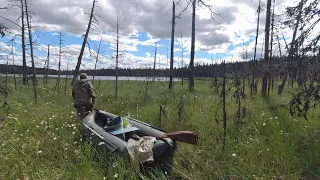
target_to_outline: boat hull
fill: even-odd
[[[126,121],[133,127],[133,131],[126,132],[124,128],[124,133],[113,135],[111,130],[106,130],[103,126],[104,121],[98,120],[97,117],[102,115],[110,119],[112,119],[119,116],[103,111],[98,111],[94,111],[89,114],[83,119],[82,124],[83,124],[82,128],[83,138],[90,141],[99,151],[108,152],[112,152],[117,153],[121,155],[127,156],[128,152],[127,148],[128,144],[127,141],[131,138],[133,134],[140,136],[140,137],[145,136],[159,137],[165,134],[164,131],[144,122],[131,118],[127,118]],[[157,139],[153,145],[152,149],[153,153],[153,157],[155,162],[168,157],[171,157],[176,147],[176,142],[169,138],[165,138],[161,139]]]

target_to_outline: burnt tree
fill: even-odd
[[[91,27],[92,21],[93,23],[93,17],[95,20],[94,11],[96,0],[93,0],[93,2],[90,15],[89,21],[85,36],[84,37],[84,38],[81,49],[78,59],[76,67],[74,72],[73,79],[71,84],[73,85],[75,82],[79,73],[79,71],[83,55],[87,41],[88,37]]]
[[[173,84],[172,80],[173,76],[173,67],[174,51],[174,41],[175,25],[175,4],[173,0],[173,4],[172,19],[172,24],[171,41],[171,45],[170,62],[170,75],[169,88],[171,91]]]

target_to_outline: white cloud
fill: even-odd
[[[91,41],[99,41],[103,31],[102,39],[104,46],[110,45],[111,49],[104,49],[103,57],[100,58],[99,67],[114,67],[114,53],[115,49],[116,15],[117,10],[121,11],[120,35],[119,50],[124,53],[121,57],[120,63],[122,67],[149,67],[153,66],[153,48],[147,52],[141,52],[146,56],[135,56],[134,54],[139,51],[141,46],[154,46],[155,42],[170,39],[171,25],[172,1],[166,0],[127,0],[115,1],[98,1],[95,13],[99,15],[98,19],[99,23],[95,29],[90,31],[89,37]],[[225,58],[229,60],[241,60],[243,52],[241,45],[254,37],[256,32],[257,15],[256,11],[258,4],[258,0],[248,1],[250,0],[207,0],[206,2],[213,5],[213,10],[222,16],[214,16],[215,21],[211,19],[211,12],[204,6],[198,6],[196,14],[196,40],[195,44],[196,56],[196,63],[207,63],[211,62],[211,58],[197,58],[197,52],[206,52],[210,55],[221,53],[226,53]],[[57,31],[61,30],[65,33],[69,33],[80,38],[85,32],[89,18],[87,14],[91,10],[92,1],[84,0],[39,0],[33,1],[30,9],[37,15],[37,18],[33,18],[33,24],[39,29],[43,31]],[[185,56],[184,60],[184,64],[188,64],[190,53],[191,43],[190,39],[191,33],[191,9],[190,6],[176,22],[175,47],[175,62],[181,62],[180,58],[182,49]],[[75,67],[81,46],[80,44],[73,44],[63,47],[62,69],[66,69],[67,59],[70,60],[69,67]],[[92,57],[87,46],[85,50],[83,63],[86,68],[94,67],[96,49],[91,46]],[[257,53],[259,58],[261,53],[264,33],[265,9],[261,15]],[[291,0],[278,0],[276,6],[276,14],[284,14],[285,6],[297,4]],[[283,33],[289,44],[292,37],[292,30],[287,27],[281,27],[275,28],[275,32],[281,37]],[[59,46],[51,46],[51,67],[57,69]],[[6,12],[4,16],[13,21],[19,23],[18,19],[20,11],[19,9],[14,9]],[[46,57],[46,45],[40,45],[40,49],[44,55],[36,59],[37,66],[43,66]],[[165,54],[159,54],[160,67],[165,67],[167,63],[166,51],[161,52]],[[1,21],[14,32],[19,34],[19,28],[12,23],[5,21]],[[248,44],[248,58],[252,58],[254,49],[254,41]],[[186,5],[186,1],[181,1],[182,4],[176,6],[176,13],[180,12]],[[143,40],[139,40],[140,36],[139,32],[143,32],[147,34],[147,39]],[[280,40],[281,51],[285,51],[284,41]],[[3,50],[8,51],[7,46],[0,42],[0,46]],[[18,50],[15,49],[17,56],[17,63],[21,60]],[[276,44],[273,54],[278,54],[279,50]],[[319,32],[320,28],[318,24],[315,28],[314,32]],[[7,4],[7,0],[0,0],[0,4]],[[227,50],[232,46],[238,46],[232,50]],[[277,19],[281,20],[285,17],[281,15]],[[163,46],[158,43],[158,47]]]

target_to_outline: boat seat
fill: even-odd
[[[124,128],[110,132],[111,134],[116,135],[123,134],[129,132],[137,131],[140,130],[136,127],[126,127],[128,128]]]

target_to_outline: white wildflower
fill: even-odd
[[[112,166],[114,169],[117,165],[117,163],[113,163]]]
[[[263,123],[263,126],[267,125],[265,124],[267,123]]]
[[[232,155],[232,157],[236,157],[237,156],[234,152]]]
[[[105,144],[105,142],[101,142],[97,144],[99,145],[97,146],[100,146],[104,144]]]
[[[275,119],[278,119],[278,117],[275,117]]]
[[[118,178],[118,173],[115,173],[114,176],[114,178]]]

